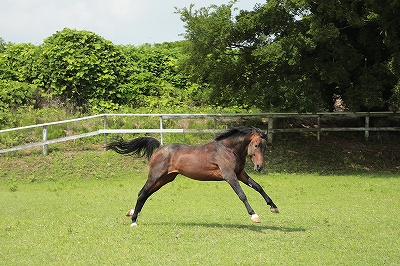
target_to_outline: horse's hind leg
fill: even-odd
[[[161,178],[157,178],[149,177],[149,178],[146,183],[140,191],[138,195],[138,198],[134,210],[129,210],[126,215],[128,216],[132,216],[132,222],[131,226],[137,226],[137,218],[145,203],[149,197],[163,186],[168,183],[174,180],[177,174],[173,173],[174,174],[169,174],[159,177]]]

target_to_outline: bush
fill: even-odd
[[[36,101],[34,96],[38,94],[38,90],[36,86],[23,82],[14,81],[6,80],[0,80],[0,129],[4,125],[10,123],[13,116],[10,110],[14,110],[22,107],[23,108],[30,105],[34,105]]]
[[[119,84],[124,83],[125,77],[125,73],[126,59],[120,49],[111,42],[91,32],[72,30],[66,28],[44,40],[43,51],[39,59],[41,68],[39,77],[34,81],[45,91],[59,97],[64,102],[68,101],[77,106],[81,106],[87,104],[91,98],[100,101],[110,101],[117,103],[123,100],[122,96],[118,91]]]

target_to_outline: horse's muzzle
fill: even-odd
[[[258,164],[254,164],[254,169],[255,171],[260,172],[262,170],[263,166]]]

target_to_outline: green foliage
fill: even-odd
[[[0,37],[0,53],[3,53],[6,49],[6,43],[3,39],[3,38]]]
[[[189,75],[181,71],[180,65],[185,55],[186,42],[167,43],[154,45],[130,46],[116,46],[92,32],[72,30],[67,28],[47,38],[42,46],[35,46],[31,44],[4,44],[0,61],[0,78],[6,81],[12,81],[33,84],[38,87],[38,91],[33,95],[31,101],[36,109],[51,106],[57,108],[65,108],[74,112],[78,110],[89,113],[113,112],[119,110],[124,106],[128,108],[146,108],[150,110],[170,108],[175,107],[174,111],[179,112],[179,108],[186,106],[200,106],[207,103],[205,86],[200,86],[189,81]]]
[[[248,94],[245,90],[245,84],[240,83],[247,79],[248,70],[243,61],[239,50],[232,44],[231,50],[226,47],[231,45],[228,41],[231,37],[233,26],[232,15],[231,10],[232,4],[227,5],[214,6],[193,11],[193,5],[188,9],[177,10],[181,15],[182,20],[186,23],[187,32],[186,37],[189,41],[187,48],[189,52],[189,56],[183,64],[186,71],[192,73],[196,84],[209,84],[211,89],[210,95],[208,96],[211,103],[222,106],[249,106],[245,103]]]
[[[37,58],[41,51],[40,47],[35,46],[31,44],[4,44],[1,49],[0,58],[0,127],[3,127],[7,125],[13,125],[17,122],[14,115],[19,109],[23,109],[27,107],[39,107],[42,101],[41,91],[36,85],[32,83],[37,73]]]
[[[138,47],[130,46],[124,46],[122,48],[130,63],[129,68],[129,74],[128,82],[121,87],[127,100],[128,105],[135,108],[144,107],[155,109],[166,107],[178,107],[182,105],[193,105],[189,102],[193,99],[193,101],[199,99],[195,96],[196,86],[188,82],[188,77],[179,70],[179,63],[184,54],[183,50],[184,45],[181,41],[174,43],[166,43],[153,46],[149,45],[143,45]]]
[[[213,6],[195,11],[191,8],[178,10],[186,24],[187,31],[186,38],[191,41],[190,56],[187,62],[189,71],[193,72],[197,80],[209,82],[212,88],[211,100],[216,104],[226,106],[236,105],[246,107],[255,106],[263,110],[306,110],[319,108],[319,102],[315,95],[316,82],[307,81],[307,75],[303,73],[288,75],[282,74],[299,68],[300,51],[293,43],[308,45],[294,25],[295,14],[290,14],[285,8],[275,1],[269,1],[266,5],[257,7],[253,12],[241,11],[234,19],[231,11],[232,5]],[[280,38],[281,33],[285,36],[289,34],[290,38]],[[306,82],[307,92],[302,89]]]
[[[390,99],[390,103],[392,107],[393,110],[399,110],[400,108],[400,80],[396,85],[392,91],[393,93]]]
[[[0,79],[4,79],[23,82],[31,83],[38,74],[38,70],[37,59],[41,51],[41,47],[32,44],[26,43],[20,44],[7,44],[4,50],[0,59]]]
[[[42,87],[44,91],[52,95],[60,96],[64,102],[69,101],[78,106],[86,104],[92,99],[102,100],[117,103],[123,102],[123,96],[119,91],[119,84],[123,84],[126,77],[125,69],[126,65],[126,59],[123,53],[115,46],[110,42],[91,32],[73,30],[65,28],[65,29],[44,40],[43,50],[39,60],[41,68],[39,76],[35,79],[35,83]]]
[[[38,92],[36,86],[23,82],[7,80],[0,79],[0,128],[3,128],[4,125],[9,125],[15,123],[15,118],[12,112],[20,108],[33,105],[35,104],[35,96]]]
[[[130,46],[117,46],[92,32],[74,30],[66,28],[45,39],[43,45],[7,43],[0,37],[0,79],[14,86],[13,90],[29,88],[18,83],[35,84],[39,90],[35,93],[19,92],[33,98],[25,102],[37,108],[48,106],[89,113],[113,112],[128,109],[145,109],[151,112],[158,110],[172,110],[180,113],[189,108],[229,108],[245,110],[310,112],[334,110],[334,101],[340,99],[346,108],[352,111],[398,110],[400,106],[400,46],[399,29],[400,7],[398,1],[329,0],[322,2],[310,0],[270,0],[248,11],[235,9],[236,0],[220,6],[203,7],[195,10],[194,5],[177,10],[186,28],[185,41],[152,45]]]
[[[382,11],[382,2],[374,1],[361,2],[357,1],[326,1],[319,4],[308,3],[311,14],[309,19],[319,27],[330,25],[332,29],[339,33],[332,38],[323,38],[317,39],[316,55],[324,54],[323,58],[316,57],[322,70],[326,68],[325,72],[337,78],[330,80],[326,87],[332,94],[336,93],[341,95],[351,110],[371,110],[382,109],[386,110],[391,107],[390,97],[393,93],[393,89],[398,80],[387,67],[387,63],[395,55],[397,48],[391,46],[380,29],[385,28],[391,31],[390,35],[399,30],[394,27],[389,27],[386,23],[382,24],[383,20],[397,20],[399,15],[398,3],[387,3],[387,7],[392,5],[394,13]]]
[[[214,6],[193,10],[193,6],[177,10],[186,26],[186,37],[190,42],[187,64],[197,83],[207,81],[212,87],[212,101],[217,104],[230,105],[255,106],[266,111],[308,111],[333,110],[333,99],[340,97],[348,108],[355,111],[366,110],[387,110],[391,108],[395,110],[398,106],[398,95],[396,87],[400,79],[397,63],[399,56],[399,27],[400,7],[398,1],[368,1],[364,2],[351,0],[343,1],[331,0],[322,2],[286,0],[272,0],[262,5],[258,5],[253,11],[241,11],[233,17],[234,2],[228,5]]]
[[[14,109],[18,107],[23,107],[27,105],[32,105],[33,96],[37,90],[36,86],[22,82],[2,80],[0,78],[0,110]]]

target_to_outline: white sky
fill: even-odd
[[[42,43],[44,39],[65,28],[91,31],[116,44],[127,44],[140,45],[146,43],[158,43],[175,41],[184,39],[180,34],[184,33],[184,25],[179,14],[174,14],[175,8],[189,7],[191,3],[195,4],[195,9],[212,5],[228,4],[229,0],[0,0],[0,36],[4,41],[15,43],[25,43],[29,42],[37,45]],[[240,0],[235,6],[239,9],[252,10],[257,3],[265,3],[265,0]]]

